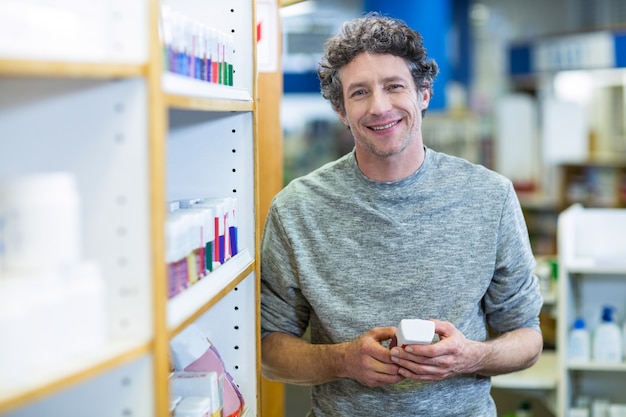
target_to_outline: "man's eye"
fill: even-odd
[[[393,84],[388,87],[391,90],[399,89],[403,88],[403,85],[401,84]]]
[[[364,90],[357,90],[352,93],[352,97],[361,96],[366,94],[366,91]]]

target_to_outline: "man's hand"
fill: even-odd
[[[400,367],[393,362],[390,351],[382,342],[391,339],[395,334],[397,328],[391,327],[374,328],[353,340],[336,344],[313,344],[296,336],[278,332],[271,333],[262,340],[262,366],[263,374],[266,378],[287,383],[302,385],[316,385],[335,381],[345,378],[350,378],[370,387],[392,384],[402,381],[404,377],[398,373]]]
[[[353,341],[342,344],[343,346],[345,358],[345,377],[353,379],[364,385],[372,387],[376,386],[380,386],[397,383],[405,378],[399,374],[400,367],[393,362],[389,350],[380,343],[391,338],[395,335],[396,327],[385,327],[383,328],[374,328]]]
[[[404,348],[396,347],[391,349],[392,360],[401,367],[399,374],[407,378],[423,381],[434,381],[448,378],[460,374],[473,372],[473,365],[480,359],[475,356],[479,353],[475,346],[476,342],[466,339],[464,335],[450,323],[434,320],[435,324],[435,333],[439,335],[439,342],[426,345],[409,345]]]
[[[436,343],[427,345],[409,345],[404,348],[398,347],[392,347],[391,352],[392,361],[401,367],[398,372],[404,377],[421,381],[436,381],[462,374],[476,373],[481,375],[490,376],[521,370],[533,365],[540,356],[542,348],[542,338],[540,333],[532,329],[526,328],[521,328],[503,334],[497,338],[484,342],[468,340],[452,323],[434,320],[435,324],[435,331],[439,336],[440,341]]]

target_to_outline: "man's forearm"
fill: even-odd
[[[315,385],[335,381],[343,377],[343,349],[341,344],[335,345],[317,345],[292,335],[276,332],[268,335],[262,341],[262,372],[267,379],[298,385]]]
[[[481,358],[477,365],[476,373],[486,376],[493,376],[525,369],[533,365],[539,358],[541,354],[543,345],[543,341],[541,333],[533,329],[527,328],[520,328],[483,343]]]

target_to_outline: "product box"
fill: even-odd
[[[192,403],[196,405],[198,398],[205,398],[210,402],[209,417],[220,417],[223,413],[223,377],[220,377],[217,372],[177,371],[170,374],[170,395],[173,397],[181,397],[182,399],[176,409],[177,409],[184,403],[188,405],[192,402],[186,400],[189,398],[197,398]],[[202,400],[202,405],[206,402]]]
[[[415,319],[402,319],[397,330],[397,345],[403,347],[407,345],[420,344],[428,344],[432,343],[435,333],[434,334],[435,327],[434,322],[429,320]]]

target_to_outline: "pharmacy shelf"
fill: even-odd
[[[567,361],[568,336],[574,322],[578,317],[582,317],[591,333],[600,320],[603,305],[610,305],[617,308],[617,316],[620,322],[625,313],[626,299],[626,242],[623,238],[626,234],[626,209],[610,208],[585,208],[578,203],[561,212],[558,222],[559,260],[558,296],[559,319],[557,329],[557,343],[560,347],[559,351],[558,370],[559,380],[557,397],[558,415],[566,415],[580,397],[597,398],[603,397],[611,402],[621,402],[623,398],[623,387],[626,383],[626,362],[616,363],[607,363],[592,361],[582,363]]]
[[[492,386],[495,388],[524,390],[554,390],[557,386],[557,356],[555,351],[544,351],[538,361],[530,368],[520,371],[498,376],[492,378]]]
[[[604,274],[617,275],[623,275],[626,280],[626,262],[620,259],[605,259],[591,258],[581,259],[580,258],[569,261],[568,270],[570,274],[593,274],[600,275]]]
[[[162,75],[162,86],[163,90],[166,94],[175,96],[212,98],[230,101],[238,101],[253,102],[251,92],[245,89],[201,81],[188,77],[167,72]]]
[[[166,97],[166,103],[170,109],[172,109],[206,111],[223,112],[251,112],[254,108],[254,103],[247,101],[234,101],[212,96],[207,96],[203,97],[197,96],[192,97],[188,96],[172,94],[168,94]]]
[[[574,363],[570,362],[566,364],[567,370],[578,371],[589,371],[612,372],[626,372],[626,363],[618,363],[596,362]]]
[[[255,266],[254,261],[249,251],[246,249],[196,283],[176,296],[168,302],[167,323],[172,337],[189,324],[195,321],[234,288],[253,271]]]
[[[216,0],[167,0],[168,4],[201,23],[234,35],[233,63],[237,70],[233,86],[217,85],[163,72],[158,29],[160,0],[98,0],[88,3],[54,0],[47,2],[10,2],[0,6],[0,125],[4,139],[0,141],[0,177],[64,170],[76,176],[81,205],[85,258],[100,264],[106,286],[110,342],[87,355],[73,358],[66,366],[41,372],[33,379],[0,391],[0,416],[18,417],[36,415],[142,416],[169,417],[169,342],[185,326],[196,322],[222,350],[222,357],[246,399],[248,417],[259,415],[258,393],[260,380],[258,314],[259,302],[257,248],[258,224],[256,114],[256,0],[233,0],[225,4]],[[167,272],[165,262],[165,204],[171,199],[190,197],[237,197],[239,253],[177,297],[167,301]],[[19,28],[21,36],[12,36],[11,29]],[[34,19],[42,25],[32,31]],[[24,329],[37,335],[42,329]]]
[[[84,78],[119,78],[140,77],[145,75],[146,69],[145,65],[106,63],[53,62],[55,61],[42,62],[33,60],[22,60],[0,59],[0,76],[41,77]]]
[[[61,369],[51,372],[45,372],[38,375],[37,379],[22,385],[16,385],[10,390],[0,393],[0,413],[7,410],[16,409],[38,399],[43,398],[86,381],[95,376],[101,374],[104,370],[116,368],[133,361],[149,353],[151,348],[147,343],[136,345],[126,342],[108,343],[105,348],[81,357],[74,357]]]

